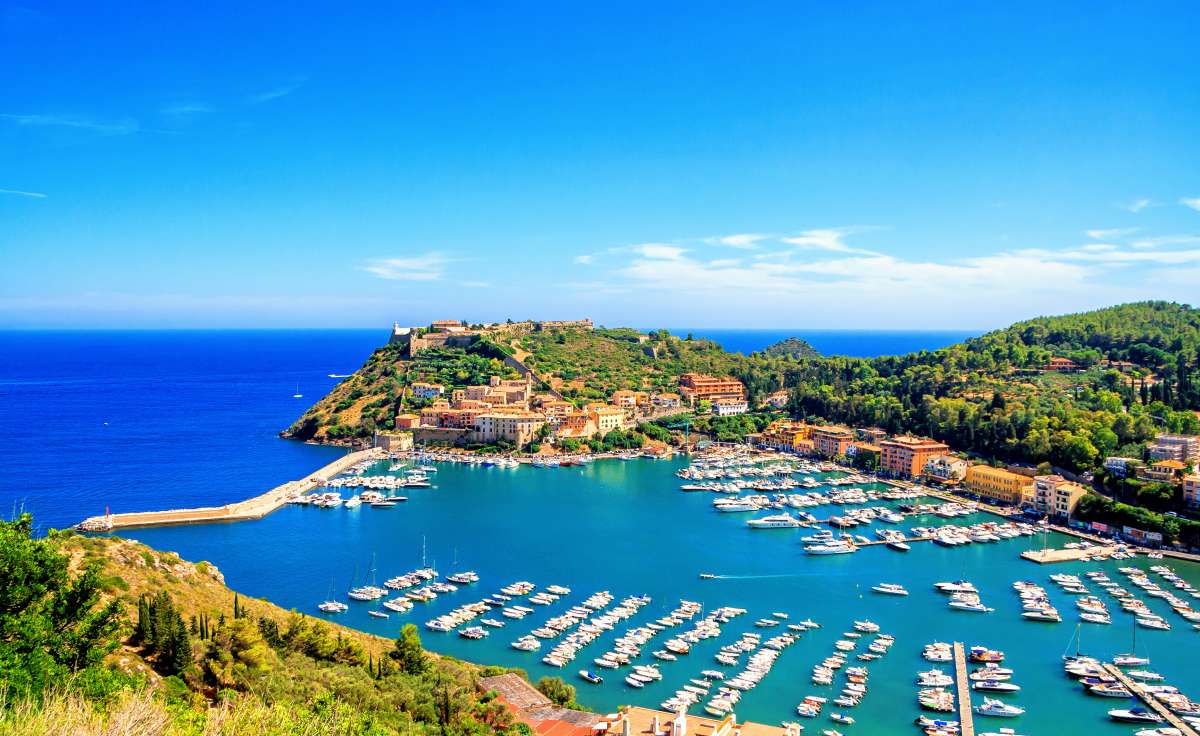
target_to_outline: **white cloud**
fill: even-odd
[[[100,121],[68,116],[41,114],[6,114],[0,114],[0,119],[8,120],[19,126],[26,127],[52,127],[85,130],[104,135],[125,135],[138,132],[140,127],[136,120],[128,118],[116,121]]]
[[[1095,240],[1110,240],[1122,238],[1136,232],[1138,228],[1112,228],[1110,229],[1092,229],[1085,231],[1086,236]]]
[[[1140,198],[1118,205],[1122,209],[1134,213],[1138,213],[1150,207],[1157,206],[1157,203],[1150,199],[1146,198]]]
[[[445,266],[453,260],[437,252],[431,252],[420,256],[370,259],[361,265],[359,269],[384,279],[404,281],[434,281],[442,278]]]
[[[589,265],[593,263],[595,259],[595,254],[582,254],[574,257],[573,262],[580,265]]]
[[[772,237],[771,235],[755,233],[742,233],[705,239],[705,242],[723,245],[736,248],[748,249],[755,248],[757,243]]]
[[[1180,198],[1179,203],[1194,210],[1200,211],[1200,196],[1195,198]]]
[[[42,199],[47,198],[47,194],[39,192],[26,191],[9,189],[0,189],[0,194],[4,194],[20,196],[31,198],[35,198]]]
[[[780,238],[781,242],[802,248],[808,248],[832,252],[867,254],[874,255],[874,252],[851,247],[844,242],[845,237],[875,229],[862,226],[816,229],[804,231],[796,236]]]
[[[670,261],[675,261],[680,260],[687,250],[677,246],[659,243],[647,243],[632,246],[630,250],[646,259]]]

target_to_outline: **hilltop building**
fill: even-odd
[[[1155,460],[1174,460],[1182,462],[1195,462],[1200,461],[1200,436],[1192,435],[1168,434],[1159,434],[1148,447],[1149,456]]]
[[[686,400],[693,404],[702,400],[714,401],[720,399],[729,399],[742,400],[746,398],[744,385],[739,381],[731,377],[717,377],[694,373],[685,373],[679,379],[680,392]]]

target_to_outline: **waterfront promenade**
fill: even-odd
[[[964,645],[960,642],[953,642],[953,648],[958,708],[961,732],[961,736],[974,736],[973,712],[971,701],[971,689],[968,675]]]
[[[111,531],[115,529],[260,519],[283,506],[289,496],[307,493],[323,485],[330,479],[357,464],[366,460],[384,458],[385,453],[377,448],[348,453],[300,480],[288,481],[258,496],[242,501],[218,507],[202,507],[145,512],[131,512],[90,517],[79,524],[78,529],[85,531]]]

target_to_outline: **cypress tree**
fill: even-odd
[[[150,614],[149,605],[144,593],[139,597],[138,604],[138,614],[134,637],[136,642],[143,645],[147,643],[149,638]]]

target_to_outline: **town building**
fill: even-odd
[[[679,379],[680,392],[686,400],[693,404],[702,400],[732,399],[745,400],[745,388],[741,382],[731,377],[717,377],[694,373],[685,373]]]
[[[811,431],[811,439],[817,454],[829,458],[845,456],[849,447],[854,440],[854,431],[844,426],[832,425],[830,426],[814,426]]]
[[[779,420],[772,423],[756,436],[755,444],[761,447],[786,451],[799,451],[802,443],[810,439],[812,428],[807,423],[784,420]]]
[[[1070,359],[1062,357],[1051,357],[1047,362],[1044,370],[1058,372],[1073,372],[1079,370],[1079,365]]]
[[[1069,518],[1074,511],[1080,499],[1088,493],[1087,489],[1082,485],[1068,481],[1057,475],[1039,475],[1034,478],[1033,499],[1033,505],[1036,510],[1052,518],[1063,519]]]
[[[624,429],[626,424],[626,413],[621,407],[599,404],[589,406],[589,413],[598,433],[602,436],[611,431]]]
[[[380,433],[376,433],[374,437],[374,446],[390,453],[395,453],[411,451],[414,446],[414,441],[412,432],[405,431],[406,432]]]
[[[412,429],[421,425],[421,418],[419,415],[410,413],[401,413],[396,416],[394,423],[396,429]]]
[[[1191,473],[1183,477],[1182,482],[1183,498],[1184,502],[1188,507],[1193,509],[1200,508],[1200,473]]]
[[[745,400],[737,399],[718,399],[712,402],[712,412],[718,416],[730,416],[744,414],[749,410],[748,404]]]
[[[921,474],[931,458],[948,453],[950,448],[945,444],[931,439],[903,435],[879,442],[882,451],[880,465],[881,471],[900,478],[915,478]]]
[[[442,396],[445,392],[445,387],[439,384],[422,382],[414,382],[410,387],[411,392],[414,397],[420,399],[433,399]]]
[[[1138,477],[1145,480],[1168,483],[1176,482],[1183,474],[1188,465],[1181,461],[1172,459],[1157,460],[1146,467],[1139,468]]]
[[[1192,435],[1168,434],[1159,434],[1148,447],[1149,456],[1155,460],[1176,460],[1182,462],[1195,462],[1200,461],[1200,436]]]
[[[481,414],[475,419],[473,437],[476,441],[484,443],[508,442],[519,448],[529,444],[537,435],[539,429],[546,423],[544,417],[540,414],[524,410],[504,412],[494,412]]]
[[[653,406],[662,409],[674,409],[682,407],[682,400],[680,395],[675,393],[663,393],[661,394],[656,394],[652,397],[651,402]]]
[[[888,437],[886,430],[875,427],[859,428],[855,430],[859,439],[867,443],[878,445]]]
[[[789,393],[785,390],[780,390],[772,393],[763,400],[763,405],[768,408],[775,409],[782,409],[787,406],[789,399]]]
[[[1124,478],[1134,473],[1142,464],[1140,459],[1116,456],[1110,456],[1105,459],[1104,464],[1105,469],[1117,477]]]
[[[997,468],[986,465],[972,465],[967,469],[964,484],[969,491],[979,496],[1005,505],[1018,506],[1033,501],[1034,479],[1002,468]]]
[[[924,466],[923,473],[929,480],[945,485],[955,485],[961,482],[966,475],[968,464],[966,460],[952,455],[941,454],[930,457]]]

